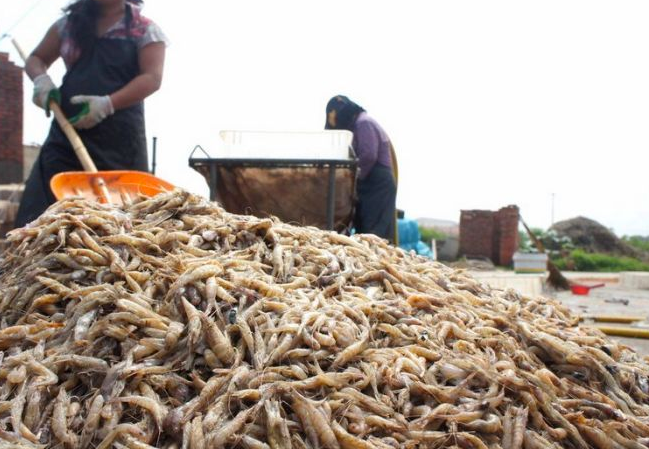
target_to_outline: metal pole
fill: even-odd
[[[555,220],[555,193],[552,193],[551,195],[552,199],[551,204],[551,225],[553,225]]]
[[[327,199],[327,228],[330,230],[334,230],[335,198],[335,182],[336,166],[333,162],[329,166],[329,181]]]
[[[157,154],[157,137],[153,136],[152,153],[152,168],[151,173],[155,175],[156,170]]]
[[[216,164],[212,163],[209,165],[210,177],[210,200],[212,201],[216,201],[217,185],[217,169]]]

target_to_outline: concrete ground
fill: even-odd
[[[541,295],[557,299],[570,308],[573,312],[582,316],[597,315],[620,316],[633,316],[644,317],[644,321],[632,324],[608,323],[601,323],[609,326],[624,327],[640,327],[649,330],[649,288],[633,288],[637,283],[630,283],[623,277],[616,273],[563,273],[570,282],[587,285],[592,285],[604,283],[604,287],[590,290],[587,296],[574,295],[570,292],[557,292],[549,291],[545,288],[544,281],[546,275],[526,275],[516,274],[510,271],[498,271],[496,272],[470,272],[476,278],[497,288],[513,288],[524,294],[532,296]],[[632,348],[641,355],[649,357],[649,339],[619,337],[609,336],[621,343]],[[584,324],[594,324],[594,322],[586,320]]]
[[[642,290],[622,288],[616,285],[607,286],[591,290],[587,296],[574,295],[570,292],[562,292],[552,295],[568,307],[574,312],[583,316],[596,315],[629,316],[644,317],[644,322],[638,322],[631,325],[616,323],[602,323],[608,326],[623,327],[635,327],[649,329],[649,290]],[[649,339],[619,337],[609,336],[613,339],[632,348],[637,352],[645,356],[649,356]],[[587,320],[586,324],[592,322]]]

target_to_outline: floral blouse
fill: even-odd
[[[126,15],[120,20],[108,29],[102,38],[115,39],[134,39],[138,49],[140,49],[151,43],[162,42],[168,45],[169,41],[162,31],[160,27],[151,20],[141,15],[140,10],[137,6],[130,3],[126,5],[131,8],[132,16],[130,27],[127,27]],[[71,36],[67,15],[55,22],[61,39],[60,54],[68,70],[78,59],[80,55],[80,51]]]

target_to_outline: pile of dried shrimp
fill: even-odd
[[[490,288],[462,273],[399,250],[372,236],[348,237],[329,232],[288,225],[275,220],[228,214],[215,204],[180,190],[117,208],[74,199],[59,202],[28,227],[11,231],[8,247],[0,256],[0,448],[261,448],[503,448],[589,448],[640,449],[649,447],[649,364],[630,349],[605,338],[599,331],[578,326],[578,319],[557,302]]]

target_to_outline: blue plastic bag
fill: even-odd
[[[399,248],[400,247],[406,251],[414,251],[419,255],[431,258],[433,257],[432,249],[421,240],[418,223],[414,220],[405,218],[398,220]]]

